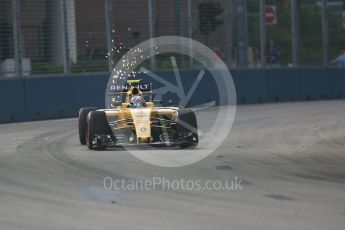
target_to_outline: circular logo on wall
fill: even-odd
[[[108,82],[105,98],[106,108],[114,110],[116,115],[112,117],[107,116],[109,124],[114,132],[114,136],[125,140],[123,145],[129,153],[147,163],[163,167],[178,167],[188,165],[200,161],[214,152],[226,139],[232,127],[236,111],[236,92],[233,80],[228,68],[219,56],[205,45],[189,38],[172,36],[162,36],[142,42],[130,50],[121,58],[112,72]],[[130,96],[143,97],[143,100],[136,100],[130,103]],[[126,142],[126,136],[132,140],[129,146]],[[192,62],[195,69],[189,70]],[[163,67],[169,69],[157,71]],[[148,68],[156,66],[160,68]]]

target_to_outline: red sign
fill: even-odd
[[[266,25],[273,25],[277,23],[277,13],[276,6],[270,5],[271,6],[266,6],[265,9],[265,21]]]

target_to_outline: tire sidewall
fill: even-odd
[[[79,110],[78,122],[79,138],[80,144],[85,145],[87,144],[86,136],[87,132],[87,117],[89,113],[89,112],[97,110],[97,108],[95,107],[84,107]]]
[[[179,120],[181,120],[185,123],[189,124],[191,126],[196,130],[198,129],[196,116],[194,112],[190,109],[182,109],[178,112],[177,125],[177,135],[179,139],[185,132],[192,132],[192,139],[193,137],[197,140],[195,141],[186,140],[182,143],[178,145],[182,148],[195,147],[198,143],[198,133],[191,130],[184,126],[180,124],[179,125]]]

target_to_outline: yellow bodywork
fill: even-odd
[[[109,123],[116,122],[116,126],[112,127],[113,131],[117,129],[131,128],[136,135],[136,143],[152,143],[151,127],[153,126],[151,118],[156,117],[166,117],[172,120],[176,120],[177,116],[177,108],[169,107],[156,107],[153,102],[146,102],[144,107],[138,108],[130,108],[130,101],[131,97],[136,96],[143,96],[143,94],[138,87],[131,86],[129,90],[122,94],[125,94],[125,102],[123,103],[115,109],[105,110],[106,115]],[[155,125],[155,127],[159,127],[163,128],[165,127]]]

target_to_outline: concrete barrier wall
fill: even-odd
[[[71,117],[77,116],[79,108],[85,106],[93,106],[104,107],[105,99],[105,90],[109,75],[95,75],[93,76],[65,76],[28,78],[4,80],[0,80],[0,123],[14,122]],[[234,70],[231,72],[236,86],[238,104],[246,104],[276,102],[299,101],[334,99],[341,99],[345,98],[345,70],[339,69],[323,69],[282,69],[260,70]],[[195,94],[191,99],[189,105],[191,106],[206,103],[214,100],[218,103],[218,94],[215,82],[209,73],[206,73]],[[199,72],[198,70],[181,71],[182,80],[186,90],[190,88]],[[176,85],[174,74],[168,71],[157,73]],[[167,103],[170,100],[174,102],[178,101],[177,95],[169,93],[162,100]],[[154,89],[161,86],[158,82],[153,81]]]

